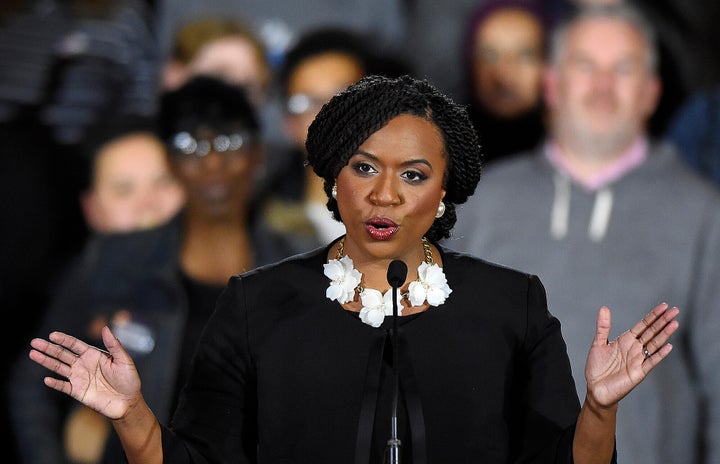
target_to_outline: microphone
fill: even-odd
[[[391,287],[396,289],[402,286],[402,285],[406,279],[407,273],[407,266],[402,260],[396,259],[390,263],[388,268],[387,275],[387,280]]]
[[[397,433],[397,413],[399,390],[399,372],[398,359],[397,324],[398,312],[397,293],[398,289],[405,282],[407,275],[407,266],[402,260],[396,259],[390,263],[387,273],[387,281],[392,286],[393,322],[392,336],[393,358],[393,392],[391,422],[391,437],[388,441],[387,456],[387,462],[390,464],[400,464],[400,448],[401,442],[398,438]]]

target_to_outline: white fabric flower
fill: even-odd
[[[411,282],[408,289],[408,298],[412,306],[421,306],[426,299],[430,306],[438,306],[443,303],[452,291],[447,283],[446,277],[442,269],[436,264],[430,265],[424,261],[418,268],[418,280]]]
[[[384,295],[377,290],[373,289],[365,289],[360,295],[363,306],[360,312],[360,317],[361,321],[373,327],[379,327],[382,323],[386,315],[392,316],[393,311],[392,298],[392,288],[386,291]],[[402,315],[401,294],[397,291],[397,301],[398,315]]]
[[[360,283],[362,275],[359,271],[354,268],[354,263],[350,257],[345,256],[338,260],[334,259],[323,265],[324,267],[324,274],[332,281],[326,291],[326,297],[332,300],[337,300],[341,305],[354,300],[355,289]]]
[[[362,279],[362,274],[354,268],[354,264],[351,258],[346,255],[339,259],[333,259],[324,265],[324,273],[331,281],[326,291],[326,297],[342,304],[354,301],[356,291],[362,289],[360,295],[362,306],[359,316],[362,322],[376,328],[380,326],[387,315],[392,316],[393,305],[392,300],[392,288],[381,294],[378,290],[360,287]],[[443,304],[452,291],[448,285],[444,272],[439,265],[422,262],[418,267],[418,279],[410,283],[407,294],[404,296],[397,290],[397,299],[398,315],[402,314],[403,307],[400,302],[406,297],[412,306],[421,306],[426,302],[433,307]],[[343,253],[343,238],[338,246],[338,256]],[[423,246],[428,254],[429,243],[423,238]]]

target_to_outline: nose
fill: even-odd
[[[596,69],[593,75],[593,83],[596,89],[610,89],[614,87],[615,81],[615,72],[611,69]]]
[[[215,151],[214,149],[211,149],[205,156],[201,158],[201,163],[204,169],[210,171],[215,171],[223,168],[223,161],[224,155]]]
[[[136,215],[139,228],[153,227],[159,223],[163,208],[163,199],[159,192],[153,189],[149,189],[143,193],[136,205]]]
[[[386,174],[383,173],[376,178],[377,180],[370,193],[370,201],[374,204],[380,206],[392,206],[402,203],[403,199],[400,189],[400,181],[395,176]]]
[[[506,80],[510,80],[516,75],[518,67],[518,61],[515,57],[503,54],[498,59],[494,65],[495,74],[498,79]]]

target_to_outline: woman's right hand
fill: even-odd
[[[41,338],[36,338],[31,341],[32,349],[29,354],[30,359],[63,378],[45,377],[44,382],[47,386],[68,395],[110,419],[122,419],[131,407],[143,401],[141,390],[141,380],[132,359],[108,327],[103,327],[102,336],[107,352],[86,343],[74,337],[61,332],[52,332],[49,336],[49,341]]]

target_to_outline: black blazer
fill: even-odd
[[[171,426],[163,428],[163,445],[166,462],[261,463],[378,463],[390,433],[390,397],[391,381],[387,343],[392,325],[390,317],[375,329],[324,296],[329,281],[322,272],[329,247],[325,247],[233,278],[222,295],[200,343],[190,378]],[[548,312],[544,289],[539,278],[441,248],[444,270],[453,291],[444,304],[413,316],[402,317],[399,332],[400,381],[402,401],[401,432],[403,463],[443,463],[570,462],[575,421],[580,409],[558,320]]]

